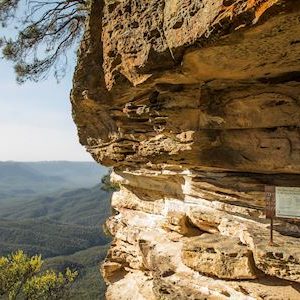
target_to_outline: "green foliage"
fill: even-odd
[[[104,299],[105,285],[99,271],[99,264],[105,258],[110,238],[106,237],[101,229],[101,225],[111,213],[110,202],[111,192],[103,191],[100,184],[90,188],[83,188],[51,193],[52,188],[45,189],[43,184],[48,184],[61,187],[69,182],[71,177],[74,181],[74,185],[79,185],[85,180],[86,186],[95,180],[99,182],[104,170],[95,164],[88,163],[52,162],[43,163],[4,163],[0,164],[0,199],[1,197],[1,184],[5,183],[12,196],[16,194],[17,186],[27,179],[26,183],[28,187],[38,186],[45,195],[36,197],[30,200],[26,199],[21,200],[19,196],[0,202],[0,255],[6,255],[19,249],[30,255],[41,253],[45,261],[40,272],[50,269],[56,272],[64,272],[65,269],[76,270],[78,274],[77,278],[69,292],[69,299],[75,300],[90,299]]]
[[[73,224],[65,224],[47,220],[20,220],[16,221],[6,220],[0,220],[1,241],[0,242],[0,254],[6,254],[18,248],[23,249],[30,254],[33,254],[37,252],[42,253],[44,257],[49,257],[59,255],[67,255],[93,246],[105,244],[110,240],[101,234],[100,227],[94,226],[84,226]]]
[[[106,256],[108,250],[109,244],[102,246],[98,246],[90,248],[80,251],[68,256],[60,256],[49,258],[45,261],[45,267],[53,269],[60,272],[66,268],[74,269],[78,270],[79,275],[73,287],[70,291],[70,299],[75,300],[81,300],[85,299],[89,300],[100,299],[105,299],[104,294],[105,294],[106,286],[101,276],[99,269],[99,264],[103,261]]]
[[[80,189],[39,197],[33,200],[2,205],[0,204],[0,255],[5,255],[20,248],[30,254],[40,253],[45,257],[51,257],[59,255],[66,255],[71,254],[77,251],[98,245],[103,245],[109,242],[109,238],[105,236],[101,230],[101,225],[110,214],[110,193],[101,190],[100,186],[88,189]]]
[[[79,40],[82,34],[85,21],[92,0],[60,0],[54,1],[32,0],[0,0],[0,24],[4,27],[11,29],[17,28],[17,33],[14,38],[5,36],[1,38],[1,42],[3,57],[13,62],[18,82],[21,83],[27,80],[37,81],[46,77],[52,68],[54,72],[54,75],[58,80],[64,76],[65,68],[68,62],[66,52],[74,46]]]
[[[101,189],[105,191],[111,192],[119,190],[119,185],[111,181],[111,174],[112,170],[109,170],[108,174],[104,175],[101,180],[102,184],[102,185]]]
[[[39,271],[41,267],[42,263],[40,256],[35,256],[30,258],[21,251],[17,251],[17,252],[6,257],[0,257],[0,295],[8,294],[10,299],[16,298],[25,282]]]
[[[0,20],[2,24],[2,26],[5,26],[5,22],[10,18],[16,9],[19,3],[19,0],[1,0],[0,3]]]
[[[41,273],[42,261],[41,256],[36,256],[30,257],[23,253],[24,252],[20,250],[7,256],[0,257],[0,296],[7,295],[9,300],[15,300],[20,294],[24,299],[33,300],[62,299],[66,296],[68,291],[78,275],[77,271],[74,272],[68,269],[64,273],[56,273],[52,270],[47,270]]]

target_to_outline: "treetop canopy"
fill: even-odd
[[[13,62],[16,75],[17,82],[22,83],[28,80],[36,81],[46,78],[51,72],[59,81],[65,74],[66,67],[68,63],[68,50],[70,50],[78,43],[83,31],[85,20],[88,14],[91,0],[58,0],[54,1],[50,0],[0,0],[0,23],[3,28],[7,28],[6,32],[0,39],[0,46],[2,49],[3,58]]]

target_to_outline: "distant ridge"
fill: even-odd
[[[107,168],[93,162],[65,161],[52,161],[30,162],[4,161],[0,161],[0,203],[7,200],[18,200],[31,199],[36,196],[47,194],[68,189],[91,187],[101,182],[101,178],[107,173]]]
[[[98,268],[100,261],[104,259],[107,252],[108,244],[112,239],[104,235],[102,225],[111,214],[110,202],[111,192],[101,189],[101,179],[109,170],[93,162],[55,161],[27,162],[6,161],[0,163],[0,256],[21,249],[31,255],[41,253],[45,261],[45,268],[52,268],[61,271],[68,267],[79,271],[79,277],[69,298],[73,300],[92,299],[104,299],[105,285],[101,278]]]

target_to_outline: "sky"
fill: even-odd
[[[54,78],[50,77],[45,81],[37,83],[28,82],[22,85],[16,84],[13,66],[9,63],[0,59],[0,161],[12,160],[19,161],[65,160],[80,161],[92,161],[91,157],[79,143],[75,124],[73,122],[71,114],[71,108],[69,97],[72,82],[73,66],[69,66],[66,77],[58,85]]]

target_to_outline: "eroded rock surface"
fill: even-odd
[[[252,279],[256,278],[256,274],[254,268],[252,253],[246,246],[242,244],[238,238],[232,238],[225,236],[214,234],[203,234],[197,237],[187,239],[184,244],[182,255],[183,262],[192,269],[209,276],[215,276],[222,279]]]
[[[106,227],[115,238],[101,269],[108,286],[106,299],[300,299],[300,224],[287,220],[275,220],[274,246],[269,246],[269,223],[264,216],[264,185],[300,186],[300,2],[291,0],[206,0],[189,1],[185,0],[123,0],[106,2],[93,1],[89,22],[79,53],[72,93],[73,114],[81,142],[98,162],[115,168],[112,178],[121,188],[113,194],[112,203],[115,214],[107,220]]]

